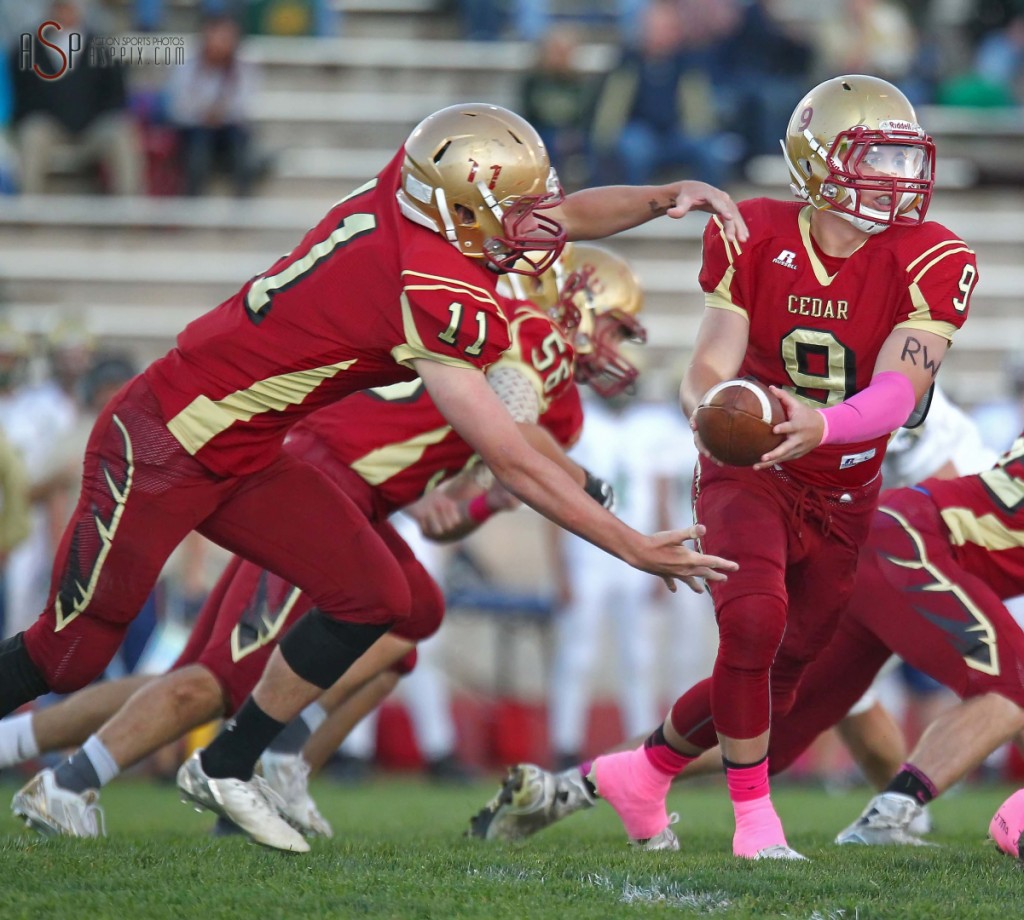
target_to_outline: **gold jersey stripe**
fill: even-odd
[[[803,247],[808,258],[816,279],[821,286],[829,286],[838,273],[830,274],[819,256],[811,239],[811,215],[813,208],[809,205],[802,208],[798,216],[798,225]]]
[[[970,543],[994,551],[1014,549],[1024,547],[1024,530],[1016,530],[1008,527],[994,514],[976,515],[968,509],[953,507],[941,509],[941,515],[951,535],[953,544],[962,546]]]
[[[952,255],[963,253],[968,253],[973,255],[973,251],[962,243],[958,248],[952,249],[948,249],[938,255],[924,266],[913,279],[915,286],[929,270],[944,259]]]
[[[742,246],[739,242],[734,243],[729,240],[724,231],[724,221],[715,213],[712,217],[714,222],[719,229],[729,263],[733,264],[735,256],[742,254]]]
[[[906,320],[897,324],[894,328],[898,329],[902,328],[913,329],[930,332],[942,337],[951,343],[957,328],[953,323],[920,317],[916,311]]]
[[[405,281],[404,285],[406,289],[445,289],[466,292],[477,299],[496,304],[496,300],[491,292],[485,288],[445,276],[438,276],[412,270],[404,270],[401,275]],[[416,279],[424,279],[417,284],[411,283]]]
[[[218,435],[237,422],[247,422],[257,415],[270,411],[283,411],[291,406],[300,404],[322,383],[355,364],[357,358],[330,365],[284,374],[258,381],[246,389],[237,391],[215,401],[202,394],[167,423],[167,427],[183,447],[193,455]]]
[[[727,292],[727,285],[724,292],[725,278],[722,283],[713,291],[705,294],[705,304],[706,308],[724,309],[738,314],[749,320],[749,316],[746,310],[732,301]],[[729,269],[727,274],[733,270]]]
[[[933,254],[944,247],[953,246],[961,247],[957,251],[971,251],[962,240],[956,239],[947,239],[936,244],[922,253],[907,266],[907,272],[909,273],[914,271],[919,263],[928,258]]]
[[[374,450],[351,463],[350,467],[370,485],[377,486],[419,461],[428,447],[441,442],[452,430],[450,426],[446,425],[421,433],[404,441],[389,444]]]

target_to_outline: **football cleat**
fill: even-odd
[[[671,827],[679,822],[679,814],[674,812],[668,815],[669,825],[656,835],[646,839],[630,839],[628,845],[642,851],[677,851],[681,848],[678,839]]]
[[[265,781],[280,797],[283,803],[280,814],[300,832],[311,837],[333,838],[333,831],[328,821],[323,817],[308,790],[310,767],[300,754],[290,754],[267,751],[261,757],[259,769]]]
[[[44,769],[14,795],[11,806],[14,815],[24,820],[26,825],[45,836],[67,836],[85,838],[95,838],[106,835],[103,810],[98,804],[99,792],[94,789],[79,793],[59,787],[53,769]]]
[[[910,796],[891,792],[883,792],[872,799],[857,820],[837,835],[835,843],[841,845],[889,845],[936,846],[912,834],[909,829],[912,823],[921,814],[923,807]]]
[[[778,860],[809,861],[809,859],[786,845],[774,845],[758,851],[753,858],[755,860]]]
[[[526,763],[511,767],[498,793],[484,808],[471,818],[466,836],[488,840],[516,840],[526,838],[577,811],[594,806],[595,802],[576,766],[556,774],[533,764]]]
[[[197,806],[197,810],[207,809],[234,822],[253,840],[266,846],[280,850],[302,853],[310,851],[309,843],[280,815],[285,803],[261,776],[255,775],[248,781],[232,778],[213,778],[204,773],[200,758],[200,751],[195,751],[182,766],[177,773],[177,784],[183,795],[182,801]]]

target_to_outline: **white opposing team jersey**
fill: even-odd
[[[697,455],[688,423],[677,406],[659,403],[634,402],[621,412],[610,411],[602,400],[588,394],[581,437],[570,453],[573,459],[596,475],[611,483],[615,492],[614,514],[630,526],[644,533],[652,533],[658,528],[657,481],[667,476],[677,480],[676,494],[682,496],[679,506],[668,510],[672,526],[686,526],[690,521],[689,490]],[[565,549],[569,563],[582,562],[594,556],[608,564],[607,555],[582,539],[566,534]]]
[[[895,488],[915,484],[932,475],[948,462],[952,463],[958,475],[969,475],[990,468],[998,457],[997,453],[985,445],[976,424],[937,387],[925,422],[916,429],[899,429],[890,441],[882,467],[884,488]]]

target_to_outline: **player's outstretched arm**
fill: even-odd
[[[726,237],[732,242],[745,242],[749,235],[747,227],[735,203],[727,193],[718,188],[699,181],[682,180],[660,186],[606,186],[584,189],[567,196],[563,204],[551,212],[564,225],[569,240],[600,239],[639,225],[657,217],[666,216],[677,219],[694,210],[720,215]]]
[[[637,568],[664,578],[674,591],[674,580],[683,580],[695,591],[702,590],[695,579],[723,580],[739,566],[723,558],[697,553],[682,544],[683,540],[693,538],[704,531],[684,530],[646,536],[628,527],[586,494],[568,473],[530,447],[482,374],[474,370],[418,359],[414,365],[435,404],[455,429],[479,454],[498,479],[513,494],[545,516]]]

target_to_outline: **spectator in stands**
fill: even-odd
[[[102,37],[93,33],[83,14],[80,0],[54,0],[46,16],[62,25],[61,34],[82,33],[82,50],[70,61],[32,37],[32,61],[44,73],[54,75],[67,65],[62,77],[43,79],[30,67],[22,68],[20,54],[13,54],[8,66],[12,81],[14,104],[14,138],[21,159],[21,191],[31,194],[44,192],[53,164],[53,154],[60,145],[71,149],[75,162],[102,165],[103,187],[119,195],[138,195],[142,189],[143,163],[132,120],[128,111],[124,68],[111,59],[100,41]]]
[[[975,71],[985,81],[1002,89],[1010,102],[1024,105],[1024,6],[1020,12],[1002,28],[988,34],[979,44],[975,60]]]
[[[512,0],[508,3],[501,0],[458,0],[458,5],[462,18],[465,38],[478,41],[493,41],[501,38],[507,25],[511,24],[516,37],[531,42],[539,41],[549,28],[550,17],[547,0]]]
[[[915,106],[928,101],[930,94],[928,87],[918,77],[915,66],[919,49],[919,40],[916,28],[905,7],[895,0],[849,0],[840,6],[839,15],[823,17],[818,38],[819,64],[823,78],[848,73],[870,74],[896,84]]]
[[[537,47],[537,62],[524,78],[521,88],[521,114],[536,127],[547,147],[553,163],[565,186],[576,187],[584,184],[590,171],[589,127],[596,87],[593,79],[578,69],[576,58],[580,39],[575,31],[566,27],[558,27],[547,33]]]
[[[732,31],[720,46],[715,73],[715,85],[729,124],[743,138],[746,158],[762,155],[779,155],[778,125],[785,123],[809,80],[813,50],[805,37],[779,18],[776,0],[753,0],[745,6]]]
[[[186,194],[194,196],[206,192],[215,169],[221,169],[229,176],[235,195],[249,195],[258,171],[252,140],[250,119],[257,76],[253,66],[239,57],[240,31],[236,21],[227,15],[213,15],[205,20],[202,31],[201,51],[173,72],[167,89],[169,118],[178,129],[181,143]]]
[[[728,181],[731,169],[742,154],[740,139],[720,129],[710,78],[714,44],[704,25],[682,17],[674,0],[653,0],[644,12],[639,47],[626,49],[619,63],[605,79],[596,103],[592,139],[602,180],[646,184],[663,167],[683,165],[691,167],[695,178],[721,186]],[[623,175],[610,177],[612,161]]]

